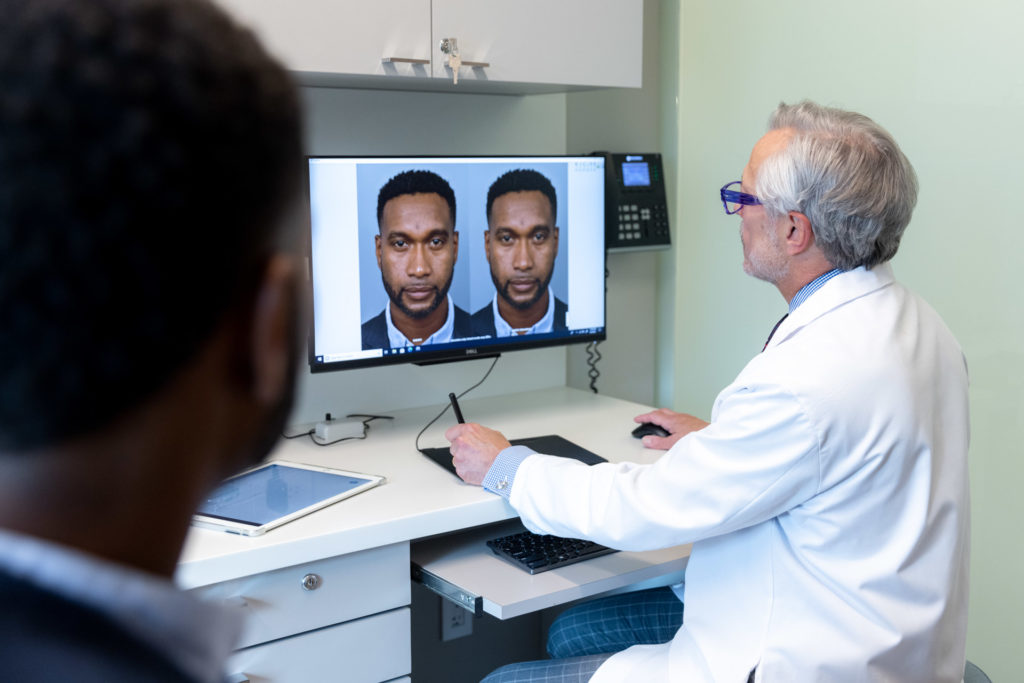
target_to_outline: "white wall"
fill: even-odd
[[[307,149],[314,154],[356,155],[361,154],[546,154],[583,153],[601,149],[629,151],[660,151],[658,2],[646,2],[644,88],[532,96],[471,95],[317,88],[302,89],[307,109]],[[374,413],[433,403],[443,406],[449,391],[459,391],[474,384],[484,373],[490,361],[470,361],[425,367],[406,365],[311,375],[304,365],[292,424],[322,419],[323,414]],[[601,344],[599,392],[648,404],[653,403],[655,338],[654,321],[656,253],[612,254],[609,259],[608,340]],[[487,382],[472,393],[476,397],[565,385],[589,389],[586,346],[574,345],[567,350],[558,348],[504,354]]]
[[[1024,6],[999,0],[826,3],[804,0],[757,1],[676,0],[668,3],[682,8],[674,27],[680,38],[679,79],[665,89],[679,88],[677,230],[674,283],[665,282],[658,291],[675,315],[673,326],[660,334],[664,348],[675,346],[671,399],[676,408],[707,415],[714,397],[758,348],[786,305],[775,289],[742,275],[738,220],[724,215],[716,193],[721,184],[738,178],[753,143],[763,133],[767,117],[780,100],[811,99],[864,112],[889,128],[917,169],[921,186],[919,204],[893,265],[898,278],[924,296],[946,320],[965,350],[971,373],[972,442],[970,456],[973,526],[968,656],[998,681],[1021,680],[1018,648],[1024,635],[1024,552],[1020,547],[1024,472],[1024,307],[1020,300],[1020,264],[1024,237],[1015,200],[1024,184],[1020,130],[1024,121],[1024,46],[1019,35],[1024,22]]]
[[[603,357],[597,366],[600,373],[595,385],[600,393],[648,405],[655,403],[654,388],[656,346],[655,321],[657,269],[660,251],[611,253],[607,257],[608,278],[607,339],[597,347]],[[644,5],[644,43],[642,85],[641,89],[608,89],[567,94],[567,151],[571,153],[589,153],[595,151],[652,153],[661,151],[661,103],[660,4],[655,0],[648,0]],[[586,360],[586,347],[569,348],[568,385],[588,390],[590,382]]]
[[[566,95],[504,96],[309,88],[302,89],[307,109],[307,149],[314,154],[360,155],[503,154],[560,154],[565,152]],[[291,421],[299,424],[321,419],[326,411],[338,417],[350,413],[385,413],[402,408],[436,403],[442,408],[450,391],[460,392],[480,380],[491,361],[478,360],[423,367],[408,365],[312,374],[303,366],[298,399]],[[504,353],[489,380],[473,392],[473,396],[487,396],[565,384],[566,360],[564,348]]]

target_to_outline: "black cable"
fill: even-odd
[[[423,433],[447,412],[451,407],[451,403],[447,402],[443,410],[439,413],[424,426],[417,435],[415,441],[415,446],[416,450],[422,452],[419,446],[419,440]],[[474,389],[480,386],[489,376],[493,370],[500,356],[495,357],[489,368],[484,375],[478,382],[462,392],[458,394],[456,398],[461,398]]]
[[[586,350],[588,358],[587,363],[589,369],[587,374],[590,379],[589,387],[594,394],[599,393],[596,384],[601,372],[597,369],[597,363],[603,358],[598,349],[599,341],[593,341],[587,346]],[[605,272],[605,293],[607,296],[608,286],[608,281],[610,277],[610,270],[606,265]]]
[[[367,438],[368,429],[369,429],[367,422],[363,422],[363,433],[359,436],[345,437],[327,442],[318,441],[314,431],[309,434],[310,439],[316,446],[325,447],[351,440],[363,440]]]
[[[390,420],[394,419],[394,416],[385,415],[365,414],[348,414],[345,418],[367,418],[364,423],[365,424],[374,420],[379,419],[386,419]]]
[[[602,357],[598,349],[599,341],[594,341],[587,346],[586,351],[588,356],[587,365],[589,366],[588,375],[590,379],[589,386],[592,392],[596,394],[599,393],[596,384],[601,372],[597,369],[597,364]]]

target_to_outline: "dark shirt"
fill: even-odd
[[[24,683],[63,681],[79,683],[105,683],[127,681],[142,683],[190,683],[194,680],[179,670],[162,654],[121,627],[103,613],[0,571],[0,680]]]

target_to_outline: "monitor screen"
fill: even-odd
[[[477,357],[505,351],[598,340],[605,338],[604,158],[591,156],[485,157],[315,157],[307,159],[311,224],[310,249],[312,320],[309,361],[312,372],[403,362],[428,362]]]

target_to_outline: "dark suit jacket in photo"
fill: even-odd
[[[391,348],[384,309],[377,315],[361,325],[362,345],[363,349]],[[454,305],[454,324],[452,340],[455,340],[471,336],[470,314]]]
[[[473,335],[481,335],[496,336],[496,331],[492,300],[472,315],[471,320]],[[561,332],[567,330],[566,321],[567,304],[555,297],[555,302],[552,332]]]
[[[166,656],[124,629],[103,613],[0,571],[0,681],[27,683],[62,681],[81,683],[137,682],[142,683],[195,683],[193,679],[181,672]]]

